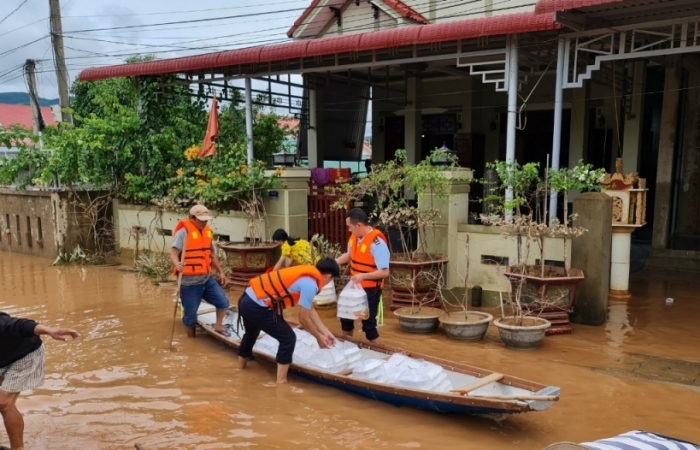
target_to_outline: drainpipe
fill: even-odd
[[[564,73],[565,69],[564,64],[565,40],[559,38],[557,56],[557,64],[555,88],[554,117],[551,168],[555,170],[559,169],[560,165],[561,139],[563,106],[563,89]],[[549,226],[553,226],[553,221],[557,216],[557,212],[558,192],[551,192],[550,196],[549,215]]]
[[[518,39],[517,35],[512,35],[509,40],[508,69],[508,109],[507,132],[506,163],[511,163],[515,161],[516,139],[517,103],[518,97],[518,86],[519,82],[518,75]],[[505,198],[506,202],[512,201],[513,197],[513,193],[512,188],[507,188]],[[512,211],[506,211],[506,219],[509,223],[512,219]]]
[[[246,118],[247,149],[247,159],[248,165],[252,165],[254,157],[253,140],[253,118],[251,78],[245,78],[245,96]]]

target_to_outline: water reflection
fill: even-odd
[[[274,366],[252,362],[248,370],[238,371],[233,352],[205,336],[190,341],[177,326],[173,352],[169,352],[174,287],[158,287],[132,274],[111,268],[50,267],[47,260],[0,253],[0,270],[3,286],[0,310],[78,329],[85,338],[70,344],[47,341],[47,379],[44,386],[22,396],[18,405],[25,414],[28,449],[68,448],[82,450],[132,448],[137,441],[147,449],[224,449],[242,447],[301,449],[394,449],[398,448],[541,449],[554,441],[583,441],[597,439],[633,429],[649,429],[697,441],[696,401],[689,401],[687,390],[669,385],[624,379],[592,368],[617,368],[620,355],[637,352],[657,353],[681,359],[700,359],[696,317],[700,317],[700,282],[683,278],[643,277],[630,304],[611,304],[609,323],[603,327],[574,326],[574,335],[548,337],[542,349],[528,354],[504,350],[495,329],[491,329],[482,343],[465,343],[448,340],[442,332],[427,336],[402,334],[390,313],[381,332],[388,343],[563,388],[561,401],[547,411],[521,416],[490,418],[440,415],[387,405],[293,378],[291,385],[279,388],[272,384]],[[666,291],[676,299],[672,308],[663,306]],[[338,323],[329,319],[331,329],[339,331]],[[663,416],[658,415],[658,404],[664,404]]]

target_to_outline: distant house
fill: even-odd
[[[27,105],[5,104],[0,104],[0,128],[8,128],[14,125],[18,125],[27,129],[32,129],[32,113],[31,106]],[[46,125],[54,125],[57,123],[51,107],[41,107],[40,109],[44,121]]]

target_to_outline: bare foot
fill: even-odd
[[[186,332],[188,337],[193,338],[197,337],[196,336],[196,329],[193,327],[186,327]]]
[[[288,382],[289,381],[285,378],[286,379],[278,380],[276,381],[277,385],[287,384]]]
[[[240,356],[238,358],[239,369],[244,369],[246,368],[248,359]]]

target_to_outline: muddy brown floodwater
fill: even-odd
[[[442,331],[426,337],[402,333],[388,310],[386,325],[380,330],[385,342],[563,388],[560,401],[548,410],[499,419],[443,415],[390,406],[292,377],[289,386],[275,387],[272,364],[251,363],[246,371],[237,370],[232,350],[202,334],[195,340],[187,339],[179,323],[175,331],[175,352],[169,352],[174,287],[154,287],[148,280],[111,268],[50,267],[47,260],[0,252],[0,310],[81,331],[83,338],[74,344],[45,340],[47,351],[47,379],[45,385],[20,397],[19,408],[25,413],[27,449],[133,449],[136,442],[146,449],[226,449],[242,447],[301,449],[450,449],[541,449],[552,442],[594,440],[635,429],[644,429],[699,442],[698,409],[700,405],[700,282],[697,274],[644,272],[632,275],[633,300],[611,305],[610,322],[604,327],[574,326],[574,335],[548,337],[540,350],[524,354],[504,349],[493,326],[482,343],[465,343],[448,340]],[[5,433],[0,430],[0,445],[8,443]],[[665,306],[665,297],[675,297],[673,305]],[[339,331],[339,325],[329,320],[332,331]]]

